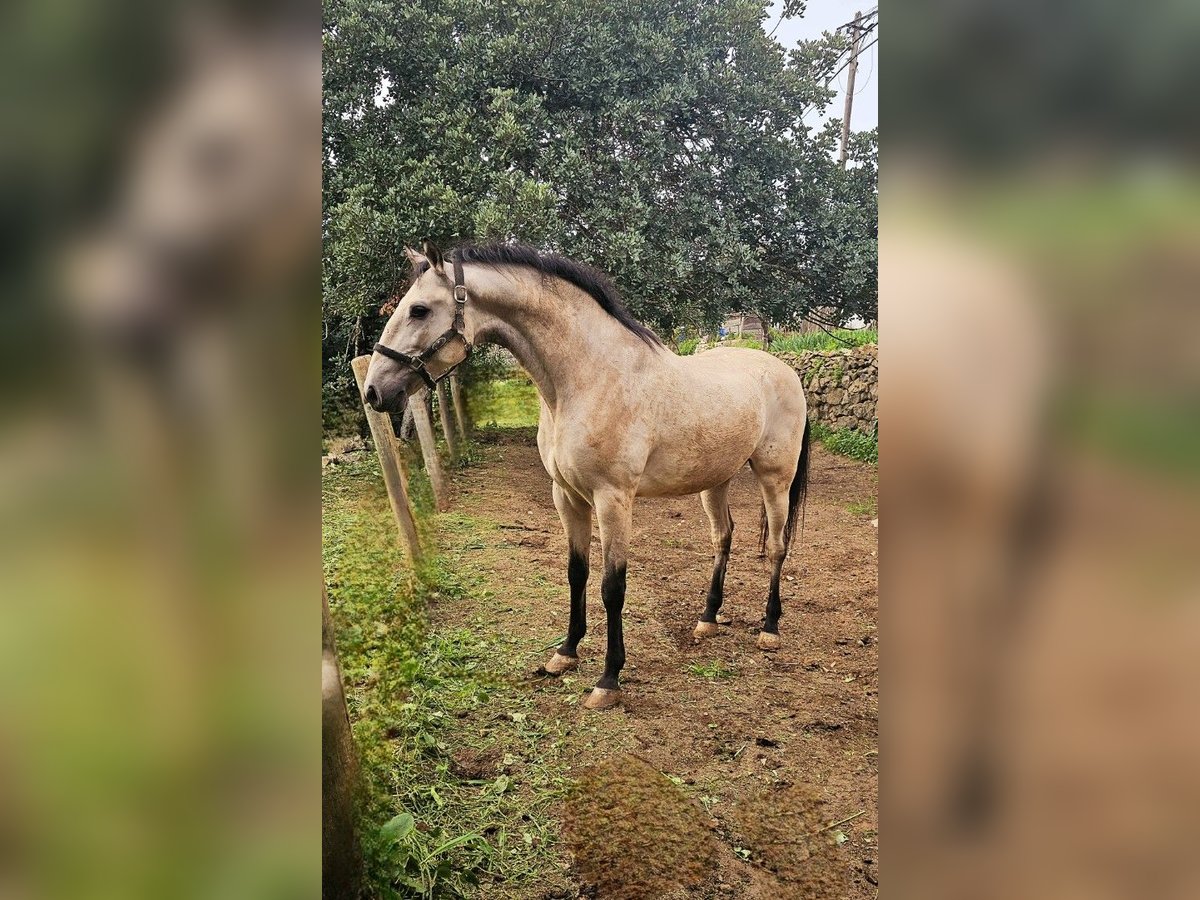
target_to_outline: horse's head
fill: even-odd
[[[406,250],[415,275],[408,290],[398,301],[384,329],[371,360],[364,386],[364,399],[376,410],[392,412],[402,409],[407,395],[429,384],[463,361],[469,351],[466,335],[456,325],[455,285],[452,265],[431,245],[425,244],[422,252]],[[435,348],[439,340],[447,337],[446,341]]]

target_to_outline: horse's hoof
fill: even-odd
[[[722,614],[717,614],[716,619],[717,624],[722,625],[728,625],[732,623],[732,619]]]
[[[584,707],[593,710],[601,710],[610,708],[620,703],[622,692],[618,689],[607,689],[594,687],[584,702]]]
[[[693,633],[695,638],[701,639],[715,636],[719,634],[718,624],[704,621],[699,621],[696,625]]]
[[[578,658],[567,656],[556,651],[549,661],[545,664],[544,669],[547,674],[554,675],[560,675],[572,670],[578,666]]]
[[[781,644],[780,635],[761,631],[756,641],[756,645],[760,650],[770,652],[780,650]]]

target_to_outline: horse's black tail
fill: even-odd
[[[790,549],[794,536],[798,511],[801,529],[803,528],[809,473],[811,428],[806,418],[801,447],[796,471],[790,486],[788,510],[783,536],[785,550]],[[760,521],[760,555],[765,555],[768,530],[766,511],[764,504]]]

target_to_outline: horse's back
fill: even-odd
[[[658,388],[657,436],[638,494],[653,495],[694,493],[724,483],[760,452],[764,444],[791,443],[792,427],[787,420],[804,422],[804,397],[798,376],[785,364],[766,353],[740,348],[719,348],[689,357],[673,357],[668,376]]]
[[[783,361],[766,352],[748,348],[718,347],[692,356],[678,357],[677,368],[698,387],[706,385],[710,388],[740,392],[747,401],[760,400],[765,404],[764,412],[770,419],[780,416],[805,418],[806,407],[802,384],[797,373]]]

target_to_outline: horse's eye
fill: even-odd
[[[428,307],[418,305],[411,307],[410,314],[411,318],[416,319],[423,319],[428,315],[429,311]]]

